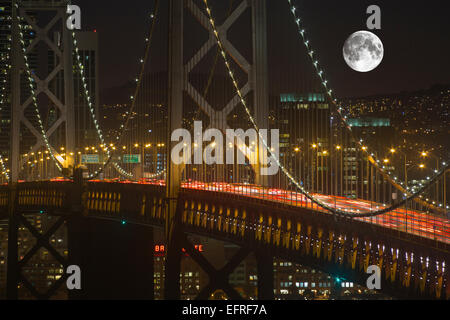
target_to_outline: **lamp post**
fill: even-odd
[[[436,170],[439,170],[439,158],[433,155],[428,152],[424,151],[423,151],[419,154],[421,154],[421,157],[426,158],[429,156],[435,159],[436,159]],[[439,203],[439,183],[440,182],[436,181],[436,197]]]
[[[443,189],[444,187],[444,197],[443,202],[444,208],[446,215],[447,218],[450,218],[450,215],[448,211],[447,210],[448,208],[446,200],[446,174],[448,170],[444,171],[443,180],[444,178],[444,184]]]
[[[405,204],[406,216],[406,233],[408,229],[408,224],[407,226],[408,220],[407,221],[408,213],[408,186],[407,175],[408,171],[416,167],[418,167],[422,169],[426,167],[425,166],[424,164],[420,164],[418,165],[414,165],[411,167],[407,169],[405,164],[405,187],[406,191],[405,194],[406,200]],[[405,154],[405,158],[406,160],[406,156]]]
[[[318,146],[317,144],[313,144],[312,147],[316,155],[315,168],[316,166],[316,172],[314,175],[314,168],[315,167],[311,166],[312,172],[312,179],[311,177],[312,183],[312,191],[316,191],[314,187],[315,187],[315,182],[316,180],[318,185],[318,150]],[[312,155],[312,161],[314,161],[314,155]]]
[[[404,178],[405,190],[408,186],[407,169],[407,158],[406,153],[402,152],[402,153],[404,157]],[[392,148],[391,147],[390,152],[392,155],[396,153],[398,151],[394,148]]]
[[[339,152],[341,156],[340,171],[340,176],[342,180],[342,147],[339,145],[337,145],[336,148],[336,152]],[[338,159],[336,156],[336,182],[335,191],[337,194],[338,184],[338,173],[337,175],[338,167]],[[340,196],[342,196],[342,181],[341,184],[341,191]]]
[[[312,147],[316,152],[316,192],[320,192],[324,193],[324,157],[329,155],[328,151],[327,150],[319,151],[319,145],[314,143]],[[320,188],[322,189],[319,189],[319,168],[321,172],[320,177]],[[320,167],[319,164],[319,155],[320,157]]]
[[[323,150],[321,153],[321,186],[321,190],[323,194],[325,194],[324,179],[324,157],[327,157],[329,154],[327,150]]]
[[[137,143],[135,144],[135,148],[137,148],[139,152],[139,156],[141,157],[140,161],[141,167],[141,179],[145,179],[144,174],[144,158],[145,146]]]
[[[343,166],[343,153],[342,146],[338,145],[335,148],[335,152],[340,154],[340,170],[341,184],[340,182],[341,189],[340,196],[342,196],[343,192],[342,188],[343,188],[342,184]],[[336,198],[338,191],[338,157],[336,157],[335,185],[335,192],[334,196],[335,204],[335,210],[337,207]]]
[[[408,195],[408,176],[407,161],[407,157],[406,153],[402,152],[402,153],[404,157],[404,177],[405,199],[405,219],[406,227],[405,225],[406,231],[407,233],[408,226],[407,228],[408,219],[407,221],[408,213],[408,199],[407,201]],[[390,152],[392,155],[396,153],[398,151],[394,148],[392,148],[391,147]],[[410,170],[412,168],[411,166]]]

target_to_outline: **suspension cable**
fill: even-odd
[[[375,157],[375,154],[370,152],[368,148],[364,146],[364,140],[356,137],[351,125],[347,121],[348,116],[343,114],[344,108],[338,105],[337,99],[333,96],[333,90],[329,88],[328,81],[325,77],[324,73],[316,57],[317,55],[312,49],[309,41],[306,37],[304,28],[301,21],[297,14],[297,8],[293,5],[292,0],[287,0],[289,4],[291,12],[295,20],[301,38],[307,50],[317,74],[331,102],[344,125],[347,131],[348,130],[352,137],[357,143],[361,149],[366,154],[371,165],[373,165],[379,173],[389,181],[389,183],[405,195],[409,196],[419,189],[414,186],[410,192],[403,182],[397,182],[395,177],[391,177],[389,173],[384,168],[379,165],[381,161]],[[446,162],[442,163],[448,168],[449,166]],[[437,207],[433,209],[440,210]],[[434,173],[439,174],[439,171]],[[432,205],[428,204],[429,206],[433,207]]]
[[[157,21],[157,17],[159,12],[159,7],[160,1],[156,0],[154,10],[151,15],[152,23],[150,29],[148,38],[145,39],[146,45],[144,58],[140,59],[141,68],[138,76],[136,79],[136,86],[134,95],[130,97],[131,105],[124,123],[120,125],[119,132],[115,138],[116,143],[120,144],[124,133],[127,128],[134,111],[138,94],[139,94],[142,81],[145,74],[145,70],[150,52],[153,36]],[[107,159],[99,169],[89,176],[89,179],[94,179],[102,173],[111,161],[114,155],[114,149],[111,151],[105,141],[99,124],[96,118],[94,107],[90,97],[90,95],[84,75],[84,67],[81,60],[75,37],[75,32],[72,32],[73,41],[78,70],[83,83],[84,90],[83,91],[84,95],[89,107],[90,114],[96,128],[97,134],[107,154]],[[130,178],[134,176],[133,174],[126,171],[116,162],[114,160],[113,167],[122,175]],[[164,174],[165,170],[155,174],[151,177],[157,177]]]
[[[207,0],[203,0],[209,19],[209,21],[219,47],[230,77],[237,93],[250,121],[257,132],[267,152],[275,161],[279,167],[288,178],[300,191],[304,196],[317,205],[334,214],[353,218],[360,217],[371,217],[384,214],[402,205],[408,201],[415,198],[429,187],[434,180],[439,178],[445,171],[441,170],[428,185],[420,189],[420,190],[396,205],[381,210],[368,213],[345,211],[331,207],[324,202],[314,197],[311,193],[301,186],[301,185],[281,163],[277,155],[271,152],[267,142],[261,133],[257,124],[249,109],[237,82],[233,71],[228,60],[228,56],[224,49],[224,47],[221,40]],[[331,95],[331,89],[329,91]]]

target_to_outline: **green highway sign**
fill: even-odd
[[[83,154],[81,157],[81,163],[84,164],[99,164],[100,162],[100,158],[98,154]]]
[[[122,159],[123,163],[132,164],[136,164],[141,163],[141,155],[123,155]]]

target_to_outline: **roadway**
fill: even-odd
[[[388,213],[374,217],[356,218],[355,219],[423,237],[446,243],[450,243],[450,220],[445,217],[421,211],[398,208]],[[309,208],[328,215],[328,211],[314,204],[303,195],[298,192],[272,188],[265,188],[254,185],[222,183],[207,183],[190,181],[182,184],[182,188],[236,194],[248,197],[284,203],[295,206]],[[383,209],[386,205],[359,199],[351,199],[330,195],[310,194],[330,206],[339,209],[342,211],[364,213]],[[135,184],[147,184],[165,186],[164,180],[156,180],[140,182],[111,180],[110,182],[115,182]],[[109,182],[107,181],[91,181],[94,182]]]
[[[355,219],[397,230],[446,243],[450,243],[450,220],[444,217],[416,210],[407,210],[400,208],[376,217],[360,218]],[[184,188],[218,192],[238,194],[254,198],[274,201],[284,203],[295,206],[312,208],[317,211],[328,213],[325,209],[311,203],[305,196],[297,192],[278,189],[264,188],[252,185],[237,185],[225,183],[212,183],[208,184],[199,182],[190,182],[183,185]],[[317,194],[311,194],[316,198],[330,206],[344,211],[353,212],[366,212],[377,211],[384,208],[386,205],[359,199],[350,199],[336,196]]]

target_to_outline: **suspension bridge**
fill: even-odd
[[[153,290],[153,258],[151,250],[136,251],[131,248],[153,245],[153,228],[163,229],[167,239],[165,278],[165,299],[180,299],[180,249],[185,249],[209,276],[210,283],[199,292],[198,299],[206,299],[218,288],[235,300],[241,297],[228,282],[228,276],[252,252],[258,260],[258,298],[273,299],[273,258],[280,258],[341,276],[365,286],[368,266],[377,264],[382,272],[382,292],[394,297],[444,299],[449,298],[450,223],[448,213],[446,182],[449,167],[445,159],[438,157],[434,168],[424,168],[402,160],[400,148],[391,144],[384,150],[376,149],[373,139],[357,132],[350,122],[350,111],[335,96],[308,35],[313,34],[304,23],[302,13],[291,0],[277,2],[289,33],[270,41],[267,31],[270,14],[265,1],[253,0],[221,2],[212,0],[154,1],[144,26],[147,32],[141,44],[143,55],[136,58],[136,74],[127,104],[114,128],[105,128],[98,109],[99,103],[87,51],[80,47],[79,32],[67,29],[67,1],[24,1],[13,1],[7,21],[11,25],[7,56],[12,61],[1,70],[9,76],[2,89],[2,108],[11,107],[10,149],[1,154],[0,217],[8,222],[7,298],[18,299],[18,286],[23,286],[37,298],[48,299],[66,282],[66,273],[45,292],[39,292],[21,270],[41,248],[45,248],[62,266],[79,265],[83,271],[83,290],[69,293],[70,299],[108,297],[151,298]],[[225,142],[213,134],[208,141],[192,141],[183,147],[183,157],[193,159],[199,148],[216,156],[223,150],[235,160],[244,155],[244,164],[194,164],[190,161],[180,164],[171,161],[171,151],[180,143],[171,139],[172,131],[183,128],[192,133],[196,122],[202,121],[204,130],[216,129],[223,133],[230,129],[255,130],[259,143],[251,144],[249,137]],[[191,234],[233,243],[242,247],[224,268],[218,270],[188,241]],[[289,70],[271,66],[274,54],[268,41],[290,42]],[[49,239],[62,225],[67,227],[68,247],[65,252],[56,251]],[[21,228],[26,228],[37,241],[23,257],[19,255],[18,239]],[[55,224],[45,232],[39,232],[27,217],[35,214],[55,217]],[[262,129],[280,129],[279,153],[272,149],[273,139],[262,133]],[[114,288],[108,287],[108,280],[124,272],[125,267],[128,277]],[[268,161],[279,169],[275,175],[267,176],[260,174]],[[424,177],[414,184],[409,178],[413,169]],[[88,139],[80,133],[87,129],[95,134]],[[263,155],[255,163],[250,158],[256,154]],[[98,252],[107,252],[107,261],[102,259]],[[236,40],[236,35],[249,38],[244,42]],[[161,61],[154,56],[165,57],[161,73]]]

